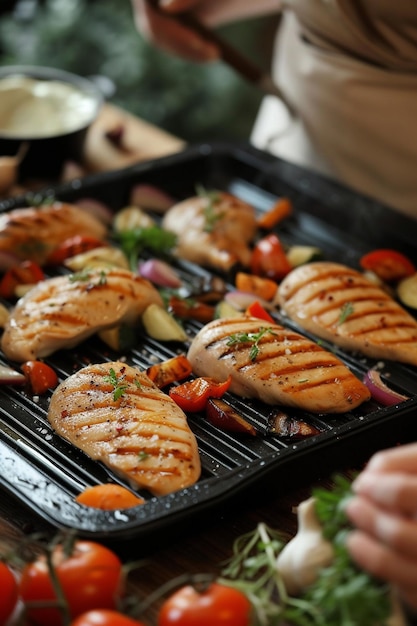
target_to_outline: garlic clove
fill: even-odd
[[[278,556],[276,563],[277,570],[281,575],[285,588],[290,595],[298,595],[315,581],[320,570],[324,567],[330,565],[334,557],[333,545],[323,537],[322,528],[315,512],[315,498],[310,498],[299,504],[297,511],[298,519],[298,530],[293,539],[288,542]]]

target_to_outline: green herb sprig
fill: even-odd
[[[257,333],[237,333],[230,335],[227,342],[227,346],[231,346],[239,344],[252,344],[250,348],[249,357],[251,361],[255,361],[260,351],[259,344],[262,338],[268,333],[274,335],[274,331],[270,328],[266,328],[262,327]]]
[[[116,237],[119,241],[121,247],[127,258],[132,271],[137,271],[138,261],[141,254],[144,250],[147,250],[161,254],[168,254],[176,244],[177,238],[175,234],[155,225],[149,227],[137,228],[116,233]]]
[[[221,581],[239,589],[248,596],[254,608],[254,626],[385,626],[390,615],[389,588],[355,566],[345,546],[346,533],[351,529],[344,511],[345,504],[351,496],[351,481],[338,475],[334,480],[334,488],[330,490],[321,489],[313,490],[317,515],[323,527],[323,534],[333,545],[335,554],[332,564],[322,569],[317,579],[304,594],[297,597],[288,595],[280,574],[276,568],[276,560],[286,542],[282,534],[260,523],[254,531],[238,538],[233,547],[233,554],[222,571]]]
[[[204,209],[204,216],[205,220],[204,231],[209,233],[213,232],[214,229],[218,221],[224,217],[224,212],[217,210],[216,206],[219,202],[220,198],[220,195],[218,191],[209,191],[205,189],[202,185],[197,185],[196,188],[197,195],[207,201],[207,205]]]
[[[342,305],[337,325],[341,325],[342,324],[353,314],[354,310],[353,304],[351,302],[347,302]]]

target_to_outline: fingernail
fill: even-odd
[[[352,490],[356,493],[365,493],[369,492],[369,490],[374,488],[375,484],[375,478],[372,474],[368,473],[362,473],[356,477],[352,484]]]

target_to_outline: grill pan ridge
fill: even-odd
[[[299,417],[314,425],[321,431],[319,435],[297,442],[265,434],[271,408],[252,400],[242,400],[227,393],[226,399],[262,433],[256,438],[232,434],[219,430],[198,414],[190,415],[188,421],[197,438],[202,464],[202,476],[196,485],[163,497],[142,493],[146,500],[145,505],[122,511],[100,511],[77,504],[74,498],[84,487],[108,481],[124,483],[98,462],[92,460],[53,432],[46,417],[50,396],[32,397],[25,390],[0,385],[0,486],[43,520],[58,527],[73,528],[81,535],[122,539],[153,534],[220,505],[253,487],[272,488],[282,479],[288,485],[297,474],[325,464],[331,469],[362,460],[378,448],[414,440],[417,434],[415,415],[417,402],[416,368],[387,362],[383,371],[389,378],[389,384],[411,399],[392,407],[383,407],[371,400],[348,414],[328,416],[298,413]],[[208,143],[190,147],[178,154],[44,190],[42,196],[70,202],[89,197],[102,201],[116,211],[127,205],[132,187],[138,183],[155,185],[179,200],[195,195],[196,185],[230,192],[253,204],[259,212],[266,211],[279,196],[289,197],[294,207],[293,215],[279,226],[279,236],[285,244],[307,244],[321,248],[325,258],[357,267],[361,255],[375,247],[398,248],[416,262],[417,223],[370,199],[245,144]],[[70,351],[61,351],[46,359],[62,380],[87,363],[118,359],[121,355],[104,346],[98,338],[92,338]],[[186,346],[159,342],[143,336],[136,347],[124,355],[128,363],[144,369],[156,361],[166,359],[186,350]],[[360,379],[375,361],[347,353],[323,341],[324,346],[334,351]],[[177,265],[184,276],[209,276],[211,272],[180,261]],[[0,202],[0,211],[6,211],[30,201],[20,197]],[[191,337],[200,327],[195,321],[184,324]],[[277,314],[277,321],[300,331],[293,323]],[[284,409],[290,415],[297,415],[297,411]]]

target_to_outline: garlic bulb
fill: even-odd
[[[321,525],[316,515],[314,498],[310,498],[299,504],[297,512],[298,520],[298,531],[294,538],[288,542],[278,556],[276,564],[277,570],[281,574],[286,590],[291,595],[298,595],[316,580],[319,570],[331,563],[334,556],[332,544],[323,537]]]

